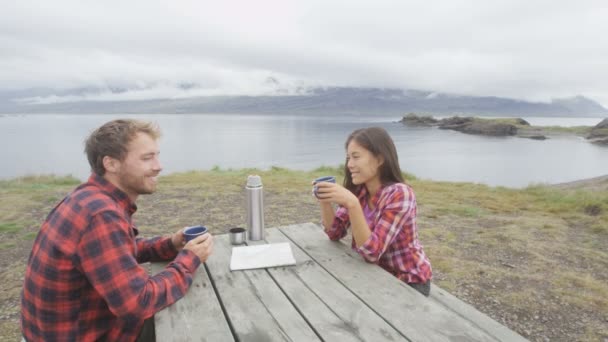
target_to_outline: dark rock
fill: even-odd
[[[457,116],[448,118],[439,121],[439,128],[444,129],[457,129],[465,126],[471,124],[474,120],[474,118],[470,117],[462,117]]]
[[[530,124],[525,120],[521,118],[516,118],[515,120],[517,124],[521,125],[530,126]]]
[[[587,137],[587,139],[596,144],[608,145],[608,119],[605,119],[592,128],[590,133]]]
[[[532,135],[530,136],[525,136],[525,138],[527,138],[535,140],[546,140],[547,138],[546,136],[542,135]]]
[[[593,128],[595,128],[599,129],[600,128],[608,128],[608,118],[604,119]]]
[[[608,146],[608,137],[607,137],[603,139],[595,138],[597,139],[590,139],[591,142],[600,145],[604,145]]]
[[[400,120],[400,122],[406,125],[411,126],[432,126],[436,125],[439,121],[431,116],[419,116],[413,113],[409,113]]]
[[[464,133],[473,134],[478,134],[492,136],[511,136],[516,135],[517,131],[517,127],[515,125],[502,123],[487,123],[475,122],[463,130]]]
[[[449,129],[458,131],[469,134],[493,136],[511,136],[517,134],[517,127],[513,124],[498,122],[491,120],[482,120],[469,117],[459,117],[457,116],[440,120],[439,125],[439,129]]]

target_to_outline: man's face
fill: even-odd
[[[123,161],[120,162],[120,166],[117,173],[118,179],[117,178],[119,188],[126,192],[129,197],[134,200],[141,194],[150,194],[156,191],[157,177],[162,169],[159,159],[159,149],[157,141],[148,135],[143,133],[138,133],[134,139],[129,144],[127,150],[127,154]]]

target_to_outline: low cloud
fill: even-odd
[[[425,3],[417,1],[361,1],[337,2],[315,1],[278,1],[235,2],[186,1],[170,4],[161,0],[99,3],[61,0],[45,3],[24,0],[4,4],[0,19],[0,90],[42,88],[57,90],[50,95],[22,98],[25,103],[50,103],[86,100],[123,100],[218,95],[264,95],[297,94],[310,87],[323,86],[388,87],[427,90],[467,95],[490,95],[539,101],[582,94],[608,105],[608,44],[604,43],[604,32],[608,31],[608,9],[602,1],[557,2],[553,1],[444,1]],[[65,89],[90,89],[74,93],[64,93]]]
[[[248,84],[240,83],[231,85],[227,84],[218,87],[204,88],[199,85],[191,83],[173,84],[164,83],[147,85],[141,84],[128,88],[81,89],[78,94],[33,96],[13,99],[15,103],[31,105],[63,103],[85,101],[121,101],[163,99],[177,99],[206,96],[268,96],[301,95],[309,94],[313,87],[306,86],[300,82],[284,83],[279,82],[275,77],[267,77],[263,82]]]

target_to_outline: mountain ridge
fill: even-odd
[[[247,113],[256,114],[359,115],[402,115],[408,112],[453,115],[459,114],[493,116],[568,116],[573,117],[596,116],[608,116],[608,110],[595,101],[580,95],[568,98],[554,99],[549,103],[535,102],[491,96],[474,96],[440,93],[428,91],[384,88],[325,87],[310,89],[297,95],[263,95],[253,96],[239,95],[223,96],[219,95],[178,98],[164,98],[140,100],[103,101],[97,100],[74,100],[52,103],[53,96],[60,100],[64,97],[78,99],[78,95],[73,95],[68,91],[50,94],[44,90],[31,91],[29,98],[51,99],[50,103],[42,103],[28,102],[28,91],[0,93],[0,113],[7,114],[46,113],[77,113],[81,114],[94,113],[122,114],[187,113]],[[117,89],[119,94],[129,90]]]

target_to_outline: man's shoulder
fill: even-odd
[[[119,209],[116,200],[109,194],[93,184],[85,183],[80,186],[76,189],[66,198],[66,202],[73,205],[88,210],[92,215],[103,211],[113,210],[112,211]]]

